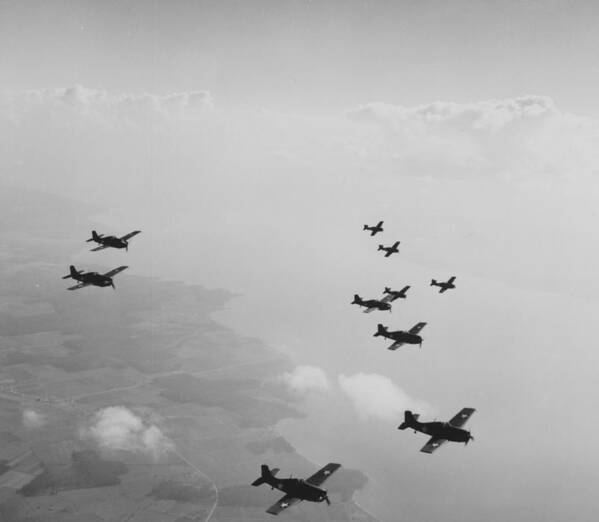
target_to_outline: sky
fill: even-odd
[[[4,88],[18,89],[79,84],[116,91],[146,91],[161,93],[193,89],[210,89],[224,102],[247,107],[324,111],[370,101],[415,105],[438,100],[465,102],[474,100],[549,93],[563,109],[598,115],[599,107],[595,94],[599,74],[598,9],[593,1],[372,1],[238,0],[161,2],[140,0],[58,2],[0,2],[0,64]]]
[[[0,183],[64,195],[105,209],[95,216],[99,228],[116,233],[143,229],[127,257],[138,273],[220,287],[240,294],[218,318],[242,334],[255,335],[291,355],[298,365],[297,374],[282,376],[304,399],[309,418],[284,424],[283,431],[299,449],[315,460],[337,460],[368,473],[372,484],[359,500],[384,520],[540,520],[590,520],[598,506],[593,490],[599,462],[592,449],[596,430],[594,321],[599,313],[596,234],[599,158],[599,105],[596,99],[599,7],[590,2],[1,2]],[[417,452],[425,439],[395,429],[406,406],[431,418],[447,419],[464,406],[478,408],[469,425],[476,440],[465,449],[447,445],[430,458]],[[372,337],[378,321],[400,329],[426,320],[424,349],[387,352],[385,343]],[[392,314],[364,315],[349,305],[354,293],[375,298],[385,286],[412,285],[407,301],[396,304]],[[443,279],[456,274],[457,289],[440,296],[428,286],[430,278]],[[399,256],[384,260],[375,249],[380,242],[401,241]],[[361,231],[362,225],[385,219],[385,234],[372,239]],[[98,261],[83,249],[69,261],[82,266]],[[119,254],[106,252],[102,262],[120,264]],[[73,230],[84,239],[89,230]]]

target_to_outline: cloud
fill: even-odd
[[[110,450],[120,450],[147,453],[156,458],[173,448],[173,444],[162,432],[158,426],[144,422],[142,418],[136,415],[130,410],[121,406],[115,406],[102,409],[96,413],[90,426],[83,428],[80,433],[82,438],[91,439],[97,443],[100,448]]]
[[[364,420],[370,417],[386,420],[396,420],[401,417],[404,411],[408,409],[423,413],[430,413],[431,408],[427,403],[412,398],[403,390],[393,383],[391,379],[378,374],[371,374],[359,373],[352,376],[339,375],[338,381],[340,388],[351,401],[359,416]]]
[[[559,110],[550,97],[529,95],[514,98],[485,100],[467,103],[437,102],[411,107],[378,103],[368,103],[346,111],[348,118],[355,123],[368,126],[374,133],[363,142],[362,154],[368,157],[387,158],[410,168],[411,172],[441,175],[489,173],[522,177],[540,174],[579,174],[596,172],[599,162],[597,147],[599,143],[599,122]]]
[[[33,410],[24,410],[22,416],[22,420],[23,424],[26,428],[33,429],[39,428],[45,425],[47,421],[45,415],[44,415]]]
[[[161,95],[146,93],[128,93],[112,94],[107,91],[75,85],[67,88],[41,89],[17,92],[5,92],[0,95],[0,114],[3,118],[16,124],[21,124],[34,121],[40,118],[63,123],[65,128],[77,123],[96,124],[136,124],[161,123],[168,120],[195,117],[207,109],[213,109],[213,101],[209,92],[200,90]]]
[[[330,382],[325,372],[320,368],[312,366],[298,366],[291,372],[284,373],[279,379],[284,382],[291,391],[301,394],[305,394],[313,391],[320,392],[326,391],[330,389]]]

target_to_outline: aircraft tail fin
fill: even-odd
[[[407,410],[404,413],[404,422],[397,429],[404,430],[413,426],[417,423],[419,415],[417,414],[413,414],[411,411]]]
[[[389,287],[385,287],[384,292],[385,293],[389,293],[387,294],[391,293],[391,288]]]
[[[354,298],[351,304],[360,304],[362,301],[361,297],[357,294],[354,294]]]
[[[73,265],[70,265],[69,269],[69,273],[67,276],[63,276],[63,279],[74,278],[79,275],[79,273]]]
[[[381,243],[380,245],[379,243],[378,248],[379,251],[384,249],[384,247]]]
[[[368,230],[368,225],[364,224],[366,225],[363,225],[363,230]]]
[[[434,279],[432,279],[430,285],[430,286],[434,286],[438,284],[436,280]]]
[[[94,230],[92,230],[92,237],[86,240],[86,242],[91,242],[93,241],[98,242],[101,236],[97,234],[98,233]]]
[[[373,335],[376,336],[374,337],[383,335],[387,333],[386,327],[379,323],[377,326],[377,332]]]
[[[267,465],[261,465],[261,476],[255,480],[252,484],[254,486],[259,486],[265,483],[269,483],[274,480],[274,476],[279,470],[275,468],[271,471]]]

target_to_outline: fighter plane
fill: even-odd
[[[420,322],[407,331],[398,330],[398,331],[389,332],[387,328],[381,324],[377,324],[377,331],[374,335],[374,337],[381,336],[394,340],[394,343],[387,348],[390,350],[395,350],[406,344],[419,344],[421,348],[423,340],[419,333],[427,323],[425,322]]]
[[[94,229],[92,232],[92,237],[85,242],[91,242],[93,241],[101,245],[97,247],[90,250],[93,251],[97,251],[105,249],[110,247],[120,249],[125,248],[126,252],[128,249],[128,240],[141,232],[142,231],[137,230],[129,233],[121,237],[111,236],[105,236],[97,233]]]
[[[261,465],[261,476],[252,483],[253,486],[258,486],[265,483],[271,486],[272,489],[278,489],[286,494],[276,503],[265,511],[270,514],[276,515],[285,509],[303,500],[314,502],[319,502],[326,501],[329,506],[330,502],[326,491],[318,487],[332,474],[342,466],[336,463],[329,463],[313,475],[304,480],[293,478],[281,479],[275,477],[279,470],[276,468],[271,471],[267,465]]]
[[[434,279],[431,280],[431,282],[430,286],[437,286],[441,288],[439,292],[440,293],[444,293],[446,290],[455,288],[454,282],[456,278],[455,276],[450,277],[447,282],[438,282]]]
[[[383,231],[383,221],[379,221],[375,226],[370,226],[365,224],[363,227],[363,230],[369,230],[370,232],[370,236],[374,236],[378,233]]]
[[[364,313],[369,313],[375,310],[386,311],[386,310],[391,311],[391,304],[388,303],[392,300],[389,295],[380,300],[376,299],[363,300],[358,294],[354,294],[354,300],[349,304],[356,304],[360,306],[365,307]]]
[[[399,251],[398,247],[400,243],[399,241],[396,241],[392,246],[388,247],[382,246],[384,245],[378,245],[378,251],[382,251],[381,250],[386,252],[385,257],[389,257],[391,255],[395,253],[398,253]]]
[[[70,269],[70,274],[61,279],[65,279],[71,278],[80,282],[76,285],[68,288],[68,290],[76,290],[90,285],[102,287],[112,286],[113,290],[115,287],[112,277],[129,267],[127,266],[121,266],[110,271],[104,274],[100,274],[96,272],[91,272],[77,271],[75,267],[71,264]]]
[[[385,286],[384,293],[387,294],[388,302],[392,302],[400,298],[406,299],[405,298],[407,297],[406,293],[410,286],[405,286],[399,291],[392,290],[391,288]]]
[[[430,454],[447,441],[463,442],[465,444],[474,439],[470,432],[461,428],[476,410],[473,408],[463,408],[460,412],[453,417],[449,422],[418,422],[419,414],[414,414],[410,411],[405,411],[404,416],[404,421],[397,429],[404,430],[408,428],[413,429],[415,433],[419,432],[427,434],[431,436],[430,440],[419,451]]]

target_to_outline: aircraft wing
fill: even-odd
[[[399,348],[405,344],[406,343],[399,341],[397,341],[387,348],[390,350],[395,350]]]
[[[441,287],[440,291],[438,292],[441,294],[448,290],[448,287]]]
[[[108,246],[104,245],[100,245],[102,246],[99,246],[90,250],[91,251],[93,252],[102,250],[106,248],[108,248]]]
[[[412,334],[416,335],[425,327],[427,323],[425,322],[419,322],[409,330],[409,333]]]
[[[119,238],[120,239],[126,241],[136,235],[140,233],[142,231],[137,230],[132,232],[131,232]]]
[[[463,408],[460,412],[453,417],[449,422],[451,425],[459,428],[463,426],[469,419],[476,410],[473,408]]]
[[[76,290],[82,288],[83,288],[90,285],[90,283],[80,283],[76,285],[68,288],[68,290]]]
[[[368,308],[364,310],[364,313],[368,313],[372,312],[377,309],[374,307],[370,307],[372,308]]]
[[[385,303],[389,303],[399,298],[392,294],[386,294],[381,300],[381,302]]]
[[[114,269],[104,274],[103,275],[107,277],[112,277],[115,275],[128,268],[128,266],[121,266],[119,267]]]
[[[314,486],[318,487],[326,480],[336,471],[341,467],[341,464],[335,463],[329,463],[307,479],[306,478],[306,482]]]
[[[435,451],[443,444],[447,441],[447,439],[432,437],[421,449],[420,451],[426,453],[431,454]]]
[[[273,505],[266,510],[266,512],[273,515],[277,515],[284,510],[300,501],[300,499],[293,497],[286,495],[283,497]]]
[[[385,255],[385,257],[387,257],[391,256],[394,252],[395,251],[387,251]]]
[[[454,280],[455,282],[456,277],[454,276],[452,276],[447,282],[451,284],[453,284]]]

